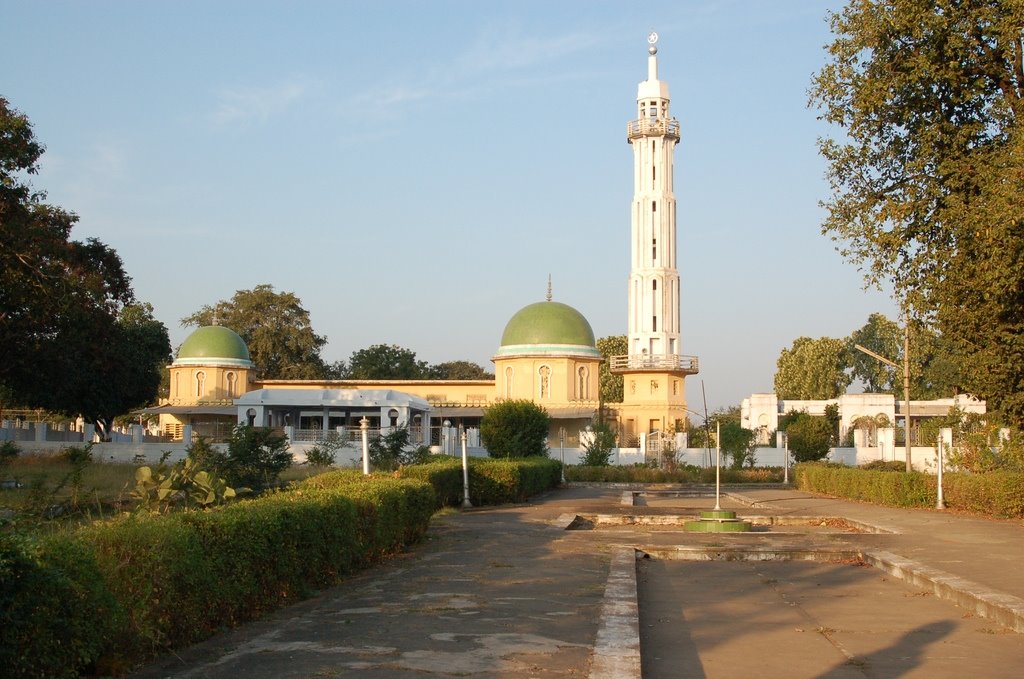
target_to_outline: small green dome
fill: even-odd
[[[583,315],[575,309],[559,302],[546,301],[528,305],[516,313],[508,322],[503,333],[499,355],[521,353],[526,350],[549,352],[560,352],[565,351],[600,356],[595,347],[594,333],[589,323]]]
[[[221,326],[202,326],[189,335],[179,348],[175,364],[189,364],[212,363],[252,366],[250,355],[244,340],[236,333],[228,328]]]

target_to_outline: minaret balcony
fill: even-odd
[[[662,355],[640,354],[638,355],[622,355],[609,357],[609,366],[612,373],[639,372],[678,372],[690,375],[699,373],[698,357],[672,354]]]
[[[680,126],[677,119],[642,118],[628,123],[627,128],[627,136],[629,141],[640,138],[658,136],[662,136],[678,140],[680,136]]]

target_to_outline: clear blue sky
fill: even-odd
[[[176,346],[188,333],[178,321],[201,307],[263,282],[298,295],[329,342],[324,355],[331,362],[374,343],[401,344],[431,363],[465,358],[489,367],[505,323],[521,306],[543,299],[550,272],[556,299],[580,309],[599,337],[626,332],[632,157],[624,132],[635,111],[636,85],[646,77],[646,34],[658,31],[660,77],[671,85],[672,109],[683,130],[675,161],[684,352],[701,357],[702,375],[687,381],[690,404],[699,407],[702,378],[711,408],[734,404],[751,392],[770,391],[778,353],[798,336],[846,336],[876,310],[895,317],[889,295],[864,289],[860,275],[819,232],[826,186],[814,139],[829,131],[805,105],[811,76],[825,62],[826,11],[841,7],[836,0],[683,0],[642,2],[258,2],[0,1],[1,94],[30,117],[47,151],[34,185],[81,218],[75,238],[97,237],[119,251],[140,299],[152,303]]]

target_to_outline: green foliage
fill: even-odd
[[[561,479],[561,463],[548,458],[531,457],[527,458],[498,459],[469,458],[470,495],[473,505],[479,506],[521,502],[538,493],[557,487]],[[434,487],[440,506],[457,506],[463,498],[463,484],[461,459],[437,455],[428,464],[404,467],[399,474],[404,478],[414,478],[426,480]]]
[[[191,454],[203,467],[218,475],[222,475],[228,484],[235,489],[244,488],[260,490],[275,484],[280,474],[292,464],[292,455],[288,450],[288,441],[285,435],[271,429],[239,425],[234,428],[225,453],[204,443],[198,451],[193,443]]]
[[[429,456],[429,448],[422,446],[410,450],[410,438],[408,428],[404,426],[398,426],[376,438],[372,438],[368,443],[370,463],[375,470],[394,470],[403,465],[412,464],[423,459],[425,454]]]
[[[517,457],[544,456],[548,455],[547,440],[551,419],[542,407],[529,400],[504,400],[486,408],[480,426],[482,441],[492,457]]]
[[[917,472],[857,469],[819,463],[798,464],[793,473],[797,487],[802,490],[898,507],[935,507],[937,490],[935,475]],[[1015,518],[1024,517],[1024,474],[1011,472],[995,472],[986,474],[967,474],[949,473],[944,475],[943,486],[944,501],[947,507],[991,516]]]
[[[308,480],[296,489],[225,507],[217,511],[128,516],[39,540],[29,540],[8,532],[0,533],[0,654],[6,677],[68,676],[122,674],[136,663],[168,649],[192,643],[338,582],[343,576],[398,551],[423,536],[435,507],[434,490],[426,483],[413,480],[322,475]]]
[[[610,463],[611,456],[616,446],[616,431],[608,421],[594,421],[591,426],[592,438],[584,444],[585,454],[582,463],[587,466],[604,466]]]
[[[837,403],[830,403],[825,406],[824,411],[824,418],[828,423],[830,428],[831,436],[830,445],[837,446],[839,442],[839,437],[841,422],[841,417],[839,411],[839,407]]]
[[[81,669],[93,663],[123,622],[115,601],[106,587],[91,547],[87,542],[64,535],[57,535],[42,539],[25,537],[13,531],[0,531],[0,665],[7,677],[79,677]]]
[[[852,381],[846,370],[851,360],[844,340],[825,337],[814,339],[799,336],[790,349],[783,349],[777,361],[777,371],[774,378],[775,392],[780,399],[793,400],[831,399],[843,394]]]
[[[806,413],[790,413],[790,419],[785,428],[788,439],[788,447],[794,459],[798,462],[807,462],[821,460],[827,456],[832,443],[833,432],[830,423],[824,418],[811,416]]]
[[[744,466],[753,467],[756,462],[755,452],[756,444],[756,432],[742,427],[737,420],[727,420],[719,424],[721,441],[720,446],[722,453],[728,455],[731,461],[731,466],[735,469],[739,469]]]
[[[387,379],[423,379],[429,377],[429,366],[426,362],[417,360],[415,352],[396,345],[378,344],[353,352],[348,363],[347,378],[358,380]]]
[[[842,12],[832,15],[833,42],[827,47],[831,60],[814,78],[810,101],[821,109],[823,119],[838,128],[836,138],[819,141],[831,186],[823,231],[841,243],[841,253],[863,271],[869,284],[891,283],[912,314],[933,323],[950,349],[946,381],[987,400],[989,407],[1002,411],[1012,426],[1024,426],[1024,286],[1024,205],[1020,200],[1020,177],[1024,167],[1024,135],[1018,123],[1024,114],[1024,69],[1020,69],[1024,23],[1018,2],[929,3],[912,0],[852,0]]]
[[[320,379],[327,376],[327,369],[319,353],[328,340],[314,332],[308,312],[294,293],[275,291],[272,285],[262,283],[250,290],[238,290],[230,300],[222,300],[211,306],[206,306],[181,321],[183,326],[207,326],[216,322],[236,332],[246,343],[258,377],[262,379]]]
[[[679,465],[673,470],[651,467],[643,465],[633,466],[605,466],[595,467],[581,465],[566,467],[566,479],[573,482],[630,483],[694,483],[713,484],[715,480],[715,471],[714,467],[704,468],[692,465]],[[781,468],[732,469],[724,467],[721,471],[721,482],[731,484],[754,483],[781,483],[783,479],[783,472]]]
[[[173,509],[205,508],[224,503],[236,497],[236,491],[211,472],[201,469],[193,457],[189,456],[169,467],[165,465],[166,453],[156,469],[146,466],[139,467],[135,472],[136,485],[131,495],[139,501],[139,509],[145,511],[157,511],[165,513]]]
[[[429,366],[427,373],[430,379],[447,380],[493,380],[495,377],[494,373],[488,371],[478,364],[463,360],[455,360]]]
[[[337,433],[333,431],[328,433],[324,439],[317,444],[306,451],[306,460],[305,464],[313,466],[327,467],[335,465],[337,452],[346,446],[346,443]]]
[[[82,416],[106,434],[111,418],[154,399],[158,382],[150,379],[169,358],[170,346],[164,326],[138,310],[149,308],[135,303],[131,282],[116,251],[97,240],[75,241],[70,236],[78,216],[43,202],[47,194],[32,187],[27,176],[37,173],[43,147],[34,137],[30,121],[0,96],[0,312],[0,347],[18,347],[0,362],[0,389],[5,399],[29,407]]]
[[[6,441],[0,442],[0,471],[11,461],[18,457],[21,452],[21,449],[15,441]]]
[[[600,338],[596,342],[596,348],[601,352],[603,359],[599,369],[599,390],[601,403],[621,403],[624,399],[624,382],[623,375],[612,373],[610,367],[611,357],[628,354],[628,339],[626,335],[619,335]]]

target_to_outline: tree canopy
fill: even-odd
[[[612,356],[628,354],[628,339],[626,335],[618,335],[600,338],[596,342],[596,347],[601,353],[604,360],[599,369],[599,391],[601,403],[621,403],[624,399],[624,382],[623,375],[611,373],[610,360]]]
[[[798,337],[790,349],[783,349],[777,361],[777,370],[774,380],[775,394],[781,399],[809,400],[814,399],[831,399],[843,394],[852,380],[847,371],[850,359],[845,340],[826,337],[814,339],[806,337]]]
[[[395,345],[378,344],[353,352],[348,363],[348,378],[360,380],[389,379],[425,379],[429,377],[429,365],[424,361],[418,360],[414,351]]]
[[[851,0],[842,12],[830,16],[834,39],[828,47],[830,60],[812,81],[811,102],[841,133],[819,142],[832,190],[822,231],[840,243],[841,252],[861,269],[870,283],[893,282],[897,297],[913,315],[934,326],[953,350],[965,390],[985,399],[1015,424],[1024,424],[1024,203],[1019,198],[1024,187],[1024,136],[1018,122],[1024,111],[1024,7],[1019,0]]]
[[[319,379],[327,376],[328,370],[320,356],[321,349],[326,343],[326,338],[315,333],[308,312],[294,293],[275,291],[272,285],[261,284],[250,290],[238,290],[231,299],[220,301],[211,306],[206,306],[181,321],[183,326],[205,326],[217,323],[233,330],[246,342],[259,379]]]
[[[517,457],[544,456],[548,455],[547,440],[551,419],[544,408],[528,400],[503,400],[486,408],[480,425],[480,432],[483,443],[492,457]]]
[[[27,177],[36,174],[43,147],[35,138],[28,118],[0,97],[0,346],[9,349],[0,363],[0,391],[15,404],[73,415],[81,415],[106,434],[113,417],[153,401],[160,381],[160,368],[168,361],[170,349],[166,328],[152,317],[152,307],[136,304],[130,280],[116,251],[97,240],[76,241],[70,237],[78,216],[45,202],[45,193],[33,190]]]

